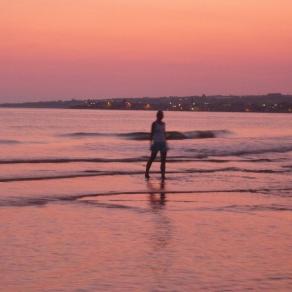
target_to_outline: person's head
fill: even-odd
[[[156,115],[157,116],[157,120],[161,121],[163,119],[164,115],[162,110],[159,110]]]

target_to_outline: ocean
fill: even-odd
[[[155,111],[118,111],[46,109],[0,109],[0,285],[0,291],[240,291],[244,290],[265,291],[291,291],[292,287],[292,118],[291,114],[226,113],[196,112],[165,112],[165,118],[169,148],[166,169],[166,181],[160,181],[159,161],[153,163],[149,180],[144,179],[145,164],[150,153],[148,138],[151,124],[155,117]]]

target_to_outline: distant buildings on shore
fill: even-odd
[[[57,101],[35,102],[2,104],[1,107],[12,107],[35,108],[55,108],[78,109],[131,110],[156,110],[160,109],[168,111],[189,111],[234,112],[261,112],[292,113],[292,95],[284,95],[280,93],[272,93],[267,95],[241,96],[221,96],[223,95],[209,96],[204,95],[200,96],[187,96],[183,97],[173,96],[163,97],[123,98],[101,99],[72,100],[66,101],[59,100]]]

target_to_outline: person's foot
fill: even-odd
[[[148,179],[150,178],[149,173],[145,173],[145,178]]]

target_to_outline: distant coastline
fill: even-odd
[[[187,96],[181,97],[177,96],[159,97],[124,98],[94,99],[80,99],[49,101],[28,102],[18,103],[6,103],[0,104],[0,108],[44,108],[77,109],[123,110],[156,110],[160,109],[170,111],[219,112],[257,112],[280,113],[292,113],[292,95],[284,95],[280,93],[271,93],[264,95],[255,95],[239,96],[231,95],[227,96],[219,95],[208,96],[204,95],[200,96]]]

